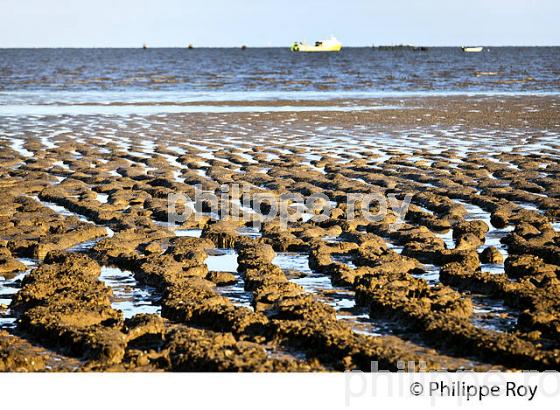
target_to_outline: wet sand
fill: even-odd
[[[560,320],[560,164],[560,98],[549,96],[489,97],[484,96],[289,102],[293,106],[376,106],[375,110],[194,113],[163,113],[155,115],[77,115],[4,117],[0,126],[0,179],[2,223],[0,230],[0,327],[0,370],[23,371],[88,370],[157,371],[316,371],[369,370],[373,360],[383,369],[398,370],[404,362],[414,362],[416,370],[558,369]],[[232,183],[248,184],[250,192],[326,194],[337,206],[322,223],[304,218],[282,230],[277,220],[264,223],[258,232],[251,228],[252,213],[246,224],[206,212],[176,228],[167,225],[167,195],[177,192],[192,196],[196,183],[211,191]],[[348,221],[346,199],[349,193],[414,195],[404,223],[393,231],[394,212],[374,223],[361,216]],[[221,102],[224,106],[280,105],[260,102]]]

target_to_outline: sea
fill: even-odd
[[[372,98],[444,95],[521,95],[526,94],[555,95],[560,93],[560,47],[490,47],[479,53],[465,53],[459,48],[429,48],[425,51],[416,51],[409,48],[383,49],[370,48],[344,48],[340,53],[294,53],[285,48],[249,48],[244,50],[231,48],[89,49],[0,49],[0,115],[66,114],[79,113],[140,113],[190,111],[203,111],[213,106],[215,111],[231,110],[234,105],[216,107],[215,102],[294,100],[368,99]]]

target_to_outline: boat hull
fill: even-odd
[[[332,37],[329,39],[315,42],[314,44],[309,44],[302,42],[295,42],[291,47],[291,51],[298,52],[338,52],[342,49],[342,45],[336,38]]]
[[[296,47],[292,47],[292,51],[297,52],[338,52],[342,49],[342,45],[338,44],[337,45],[325,46],[318,46],[300,45]]]
[[[480,52],[483,51],[483,47],[464,47],[462,48],[463,52],[472,53]]]

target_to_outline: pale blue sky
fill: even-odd
[[[471,44],[492,45],[560,45],[560,0],[283,0],[153,0],[102,0],[88,1],[66,0],[0,0],[0,47],[136,47],[145,42],[152,47],[184,46],[189,43],[199,46],[286,46],[295,40],[314,41],[334,34],[347,46],[379,44],[455,45]]]

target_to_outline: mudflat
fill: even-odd
[[[162,113],[151,115],[26,115],[1,117],[0,132],[0,371],[318,371],[369,370],[373,361],[388,370],[401,369],[403,363],[414,363],[415,370],[560,369],[560,134],[559,97],[520,95],[388,98],[361,100],[196,103],[246,108],[237,112]],[[309,209],[283,227],[278,218],[266,218],[241,196],[265,193],[275,198],[287,193],[328,196],[332,209],[320,219]],[[197,187],[219,194],[219,213],[207,202],[178,225],[169,225],[169,196],[179,194],[193,198]],[[411,201],[403,216],[391,205],[383,214],[374,202],[368,210],[381,217],[374,219],[354,209],[350,219],[349,195],[373,195]],[[242,194],[223,190],[223,186],[243,185]],[[270,107],[271,111],[251,111],[251,105]]]

